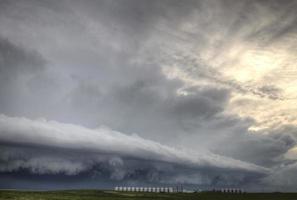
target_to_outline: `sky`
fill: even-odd
[[[297,10],[297,0],[269,0],[265,1],[247,0],[120,0],[26,0],[0,0],[0,188],[40,189],[91,188],[111,188],[115,186],[171,186],[182,184],[186,188],[243,188],[249,191],[296,191],[297,179]]]

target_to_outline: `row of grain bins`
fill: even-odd
[[[149,192],[162,193],[160,192],[165,193],[170,193],[175,192],[173,188],[171,187],[120,187],[122,186],[118,187],[118,186],[114,188],[115,191],[119,191],[132,192]]]
[[[214,192],[229,193],[244,193],[244,190],[243,189],[235,188],[223,188],[219,189],[215,189]]]

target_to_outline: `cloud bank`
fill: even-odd
[[[89,129],[76,125],[59,123],[54,121],[38,120],[32,120],[24,118],[16,118],[0,115],[0,140],[3,145],[1,156],[2,163],[0,171],[15,171],[21,169],[27,169],[33,173],[64,173],[70,175],[76,174],[92,168],[105,160],[107,156],[111,158],[107,161],[112,165],[122,165],[122,159],[128,159],[158,162],[172,164],[185,169],[193,170],[206,169],[210,170],[240,171],[248,173],[264,174],[269,171],[262,167],[225,157],[213,154],[209,152],[205,153],[189,152],[172,148],[159,143],[144,139],[136,135],[129,136],[122,133],[111,130],[107,128]],[[60,148],[61,154],[54,153],[51,155],[51,151],[55,152]],[[43,150],[47,152],[44,156],[39,152]],[[73,155],[68,155],[69,152],[73,152]],[[75,159],[77,153],[78,159]]]

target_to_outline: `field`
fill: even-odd
[[[207,193],[173,193],[169,194],[163,193],[144,193],[122,192],[105,191],[95,190],[77,190],[55,191],[26,191],[4,190],[0,190],[0,200],[139,200],[163,199],[170,200],[212,200],[297,200],[297,193],[259,193],[235,194]]]

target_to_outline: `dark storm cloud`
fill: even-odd
[[[104,128],[94,130],[70,124],[62,124],[54,121],[36,120],[35,121],[24,118],[12,118],[2,115],[0,121],[1,128],[0,133],[1,148],[0,159],[1,161],[0,172],[13,172],[22,170],[26,170],[33,174],[57,174],[76,175],[86,172],[92,172],[96,176],[108,176],[112,180],[148,182],[156,182],[170,184],[180,182],[188,184],[199,184],[212,185],[212,179],[222,173],[226,175],[221,184],[243,184],[243,180],[249,177],[263,176],[270,170],[251,164],[221,156],[216,155],[209,152],[201,153],[197,153],[180,150],[138,137],[137,135],[130,136]],[[234,174],[240,174],[240,178],[236,180],[233,178]],[[191,178],[194,174],[197,180]],[[207,173],[206,177],[203,172]]]
[[[172,184],[181,183],[185,184],[214,185],[241,185],[248,184],[244,181],[248,179],[257,180],[264,176],[262,173],[251,172],[239,170],[217,169],[210,167],[195,169],[197,168],[188,168],[182,165],[165,162],[131,158],[132,157],[122,157],[117,155],[105,154],[96,154],[74,151],[68,151],[61,149],[51,149],[41,148],[37,149],[33,147],[15,147],[11,146],[8,148],[2,145],[2,158],[8,151],[10,155],[0,160],[7,163],[6,168],[1,167],[1,173],[14,174],[21,172],[34,176],[40,176],[49,175],[56,176],[58,175],[64,177],[66,180],[72,177],[77,177],[84,176],[90,179],[104,179],[118,182],[140,184],[146,183],[155,184]],[[216,180],[218,176],[221,180]]]
[[[296,144],[294,134],[295,127],[291,127],[293,133],[287,133],[289,129],[267,130],[269,134],[259,136],[250,134],[248,128],[256,122],[250,118],[244,118],[226,112],[233,93],[251,94],[260,97],[276,100],[282,100],[282,90],[273,85],[258,85],[242,84],[235,80],[222,78],[222,74],[199,54],[210,48],[212,53],[209,60],[214,60],[224,53],[227,48],[243,38],[254,44],[267,45],[287,34],[294,33],[296,25],[296,1],[260,1],[149,1],[129,0],[119,1],[1,1],[0,24],[0,34],[7,39],[0,38],[0,107],[2,123],[0,127],[1,157],[0,169],[4,172],[11,171],[15,173],[24,169],[36,174],[63,174],[75,176],[83,172],[96,173],[113,180],[145,180],[170,183],[182,182],[196,184],[223,185],[241,185],[260,182],[255,174],[265,175],[259,167],[249,163],[276,169],[284,163],[290,163],[290,173],[295,170],[293,162],[284,158],[284,154]],[[189,85],[179,76],[171,78],[164,68],[170,69],[176,66],[195,81],[202,81],[201,85]],[[184,153],[176,147],[181,147],[198,153]],[[55,121],[37,120],[29,119],[44,118]],[[112,130],[101,128],[95,129],[102,126],[111,127]],[[236,60],[226,64],[237,65]],[[127,135],[135,132],[140,136]],[[209,150],[222,154],[212,154]],[[29,128],[34,126],[34,132]]]
[[[130,136],[105,128],[96,129],[94,130],[70,124],[64,124],[53,121],[37,120],[35,121],[24,118],[11,118],[1,114],[1,141],[5,143],[19,144],[56,147],[60,148],[84,150],[91,152],[102,152],[118,154],[124,156],[128,156],[152,160],[160,160],[166,162],[170,162],[182,164],[192,167],[197,167],[212,164],[219,168],[222,166],[233,168],[233,165],[227,162],[232,162],[232,159],[229,161],[222,159],[220,165],[212,161],[221,158],[210,154],[211,159],[197,155],[185,152],[181,150],[179,151],[171,147],[165,146],[153,141],[143,139],[135,135],[134,136]],[[254,171],[261,171],[266,169],[234,160],[234,164],[238,166],[239,169],[244,169]]]
[[[246,134],[244,135],[229,135],[226,139],[225,144],[229,140],[235,144],[231,145],[213,147],[215,148],[214,152],[217,152],[224,155],[228,155],[234,158],[240,158],[249,162],[259,165],[268,167],[272,167],[282,163],[291,162],[285,158],[284,159],[284,154],[290,149],[296,145],[296,137],[294,137],[295,133],[290,133],[290,132],[283,130],[273,130],[267,135]],[[293,127],[294,132],[297,130],[296,127]]]

